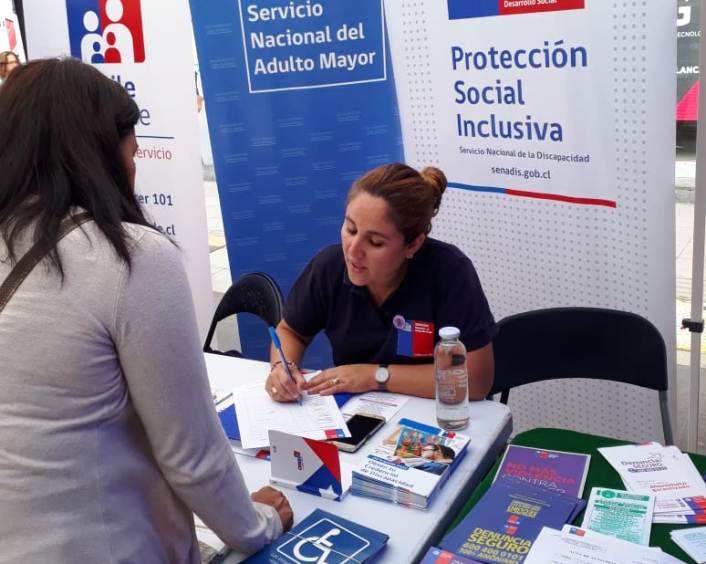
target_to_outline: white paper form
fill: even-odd
[[[706,563],[706,526],[686,529],[674,530],[670,532],[672,540],[696,562],[700,564]]]
[[[376,415],[382,417],[388,422],[394,416],[409,399],[408,396],[383,392],[368,392],[354,397],[347,401],[342,408],[343,415],[346,420],[350,419],[354,414],[361,414]]]
[[[544,527],[534,542],[523,564],[677,564],[681,561],[657,549],[634,544],[596,533],[575,528],[579,534],[573,534]]]
[[[235,388],[233,393],[242,447],[247,449],[254,448],[263,448],[269,446],[268,430],[272,429],[320,440],[351,436],[340,410],[337,405],[333,396],[302,394],[302,406],[296,402],[286,403],[276,402],[270,398],[260,382]]]
[[[706,495],[706,485],[690,459],[675,446],[665,447],[658,444],[647,444],[600,448],[599,451],[619,474],[628,490],[637,493],[654,494],[656,498],[654,513],[656,517],[659,513],[678,512],[684,507],[680,498]]]

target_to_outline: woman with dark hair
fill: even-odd
[[[13,70],[14,70],[21,64],[18,55],[12,51],[4,51],[0,53],[0,83],[4,82],[8,77]]]
[[[291,381],[272,351],[272,370],[266,383],[268,393],[277,401],[293,401],[301,391],[324,394],[385,390],[424,397],[434,397],[433,350],[438,329],[444,326],[457,326],[468,352],[469,392],[470,399],[483,399],[491,389],[494,369],[492,343],[496,326],[476,272],[470,260],[456,247],[428,237],[432,218],[438,211],[447,182],[440,169],[430,167],[418,172],[405,164],[393,163],[375,168],[356,181],[349,191],[341,235],[342,244],[324,248],[306,267],[291,289],[286,301],[283,318],[277,329],[295,381]],[[305,382],[297,366],[313,337],[323,329],[332,345],[334,366]]]
[[[45,562],[74,564],[78,562],[201,562],[192,515],[193,511],[226,542],[244,551],[254,551],[281,534],[292,522],[292,511],[282,493],[266,487],[250,496],[213,408],[187,279],[178,247],[149,225],[134,196],[137,106],[119,85],[76,59],[35,61],[14,71],[0,92],[0,279],[17,276],[16,265],[32,255],[41,259],[0,308],[0,562]]]

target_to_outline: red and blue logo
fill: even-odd
[[[396,329],[397,335],[397,347],[396,352],[398,356],[417,357],[430,357],[433,355],[434,343],[434,324],[431,322],[411,320],[405,320],[403,316],[397,314],[393,319],[393,325]]]
[[[448,0],[449,20],[460,19],[541,12],[583,9],[585,0]]]
[[[145,61],[145,51],[140,0],[66,0],[71,55],[91,64],[110,63],[141,63]]]

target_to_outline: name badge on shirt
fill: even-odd
[[[431,357],[433,354],[434,342],[434,325],[432,322],[412,320],[406,320],[400,315],[396,315],[393,319],[393,324],[396,329],[397,335],[397,355],[411,357]]]

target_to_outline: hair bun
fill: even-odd
[[[439,169],[435,167],[425,167],[420,173],[425,182],[434,190],[436,198],[435,205],[435,215],[440,207],[442,199],[442,196],[447,186],[447,179],[444,173]]]

